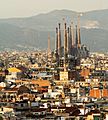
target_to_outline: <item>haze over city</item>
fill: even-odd
[[[66,9],[76,11],[82,11],[80,12],[102,9],[107,9],[108,7],[108,0],[43,0],[45,1],[41,0],[0,0],[0,18],[4,18],[19,17],[24,17],[36,15],[42,13],[44,13],[49,12],[56,9]]]

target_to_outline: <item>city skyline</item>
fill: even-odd
[[[43,0],[27,0],[29,1],[25,0],[20,1],[18,0],[0,0],[0,18],[4,18],[19,17],[27,17],[35,15],[42,13],[46,13],[51,11],[54,10],[59,9],[57,10],[66,9],[79,12],[83,12],[95,10],[104,9],[108,9],[108,1],[106,0],[81,0],[83,1],[75,0],[76,1],[72,0],[67,0],[69,1],[61,0],[58,1],[56,0],[50,1],[52,0],[45,0],[43,3]]]

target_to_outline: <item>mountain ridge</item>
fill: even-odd
[[[78,12],[73,11],[69,10],[54,10],[52,11],[47,13],[35,15],[35,16],[20,18],[16,18],[0,19],[0,42],[1,42],[0,46],[1,50],[2,49],[6,47],[13,48],[12,43],[13,40],[14,42],[14,46],[18,46],[18,44],[22,45],[22,47],[27,46],[31,46],[36,48],[45,49],[47,48],[47,44],[48,34],[50,34],[51,38],[51,44],[53,49],[54,49],[55,37],[55,27],[56,29],[58,22],[62,23],[62,30],[63,28],[63,18],[65,18],[67,22],[68,26],[72,20],[73,21],[75,26],[77,24],[77,20]],[[89,11],[85,13],[84,13],[82,17],[80,17],[81,21],[81,25],[82,29],[81,32],[82,40],[85,45],[88,42],[90,46],[91,44],[90,48],[92,48],[92,51],[101,51],[103,52],[107,50],[107,48],[106,44],[108,44],[107,40],[108,36],[108,13],[108,9],[103,9],[105,10],[101,10]],[[93,41],[95,41],[97,45],[96,47],[95,43],[93,46]],[[89,39],[91,42],[92,43],[89,43]],[[1,46],[5,46],[3,47],[1,47]],[[9,44],[4,44],[7,43]],[[99,45],[101,44],[102,46]]]

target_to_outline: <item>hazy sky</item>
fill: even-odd
[[[48,12],[52,10],[59,9],[67,9],[75,11],[87,11],[99,9],[108,9],[108,0],[0,0],[0,18],[18,17],[22,17],[35,15],[40,13],[44,13]]]

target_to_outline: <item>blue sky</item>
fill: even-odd
[[[40,13],[44,13],[57,9],[67,9],[75,11],[82,12],[94,10],[101,9],[108,9],[108,0],[0,0],[0,18],[4,18],[17,17],[22,17],[36,15]]]

